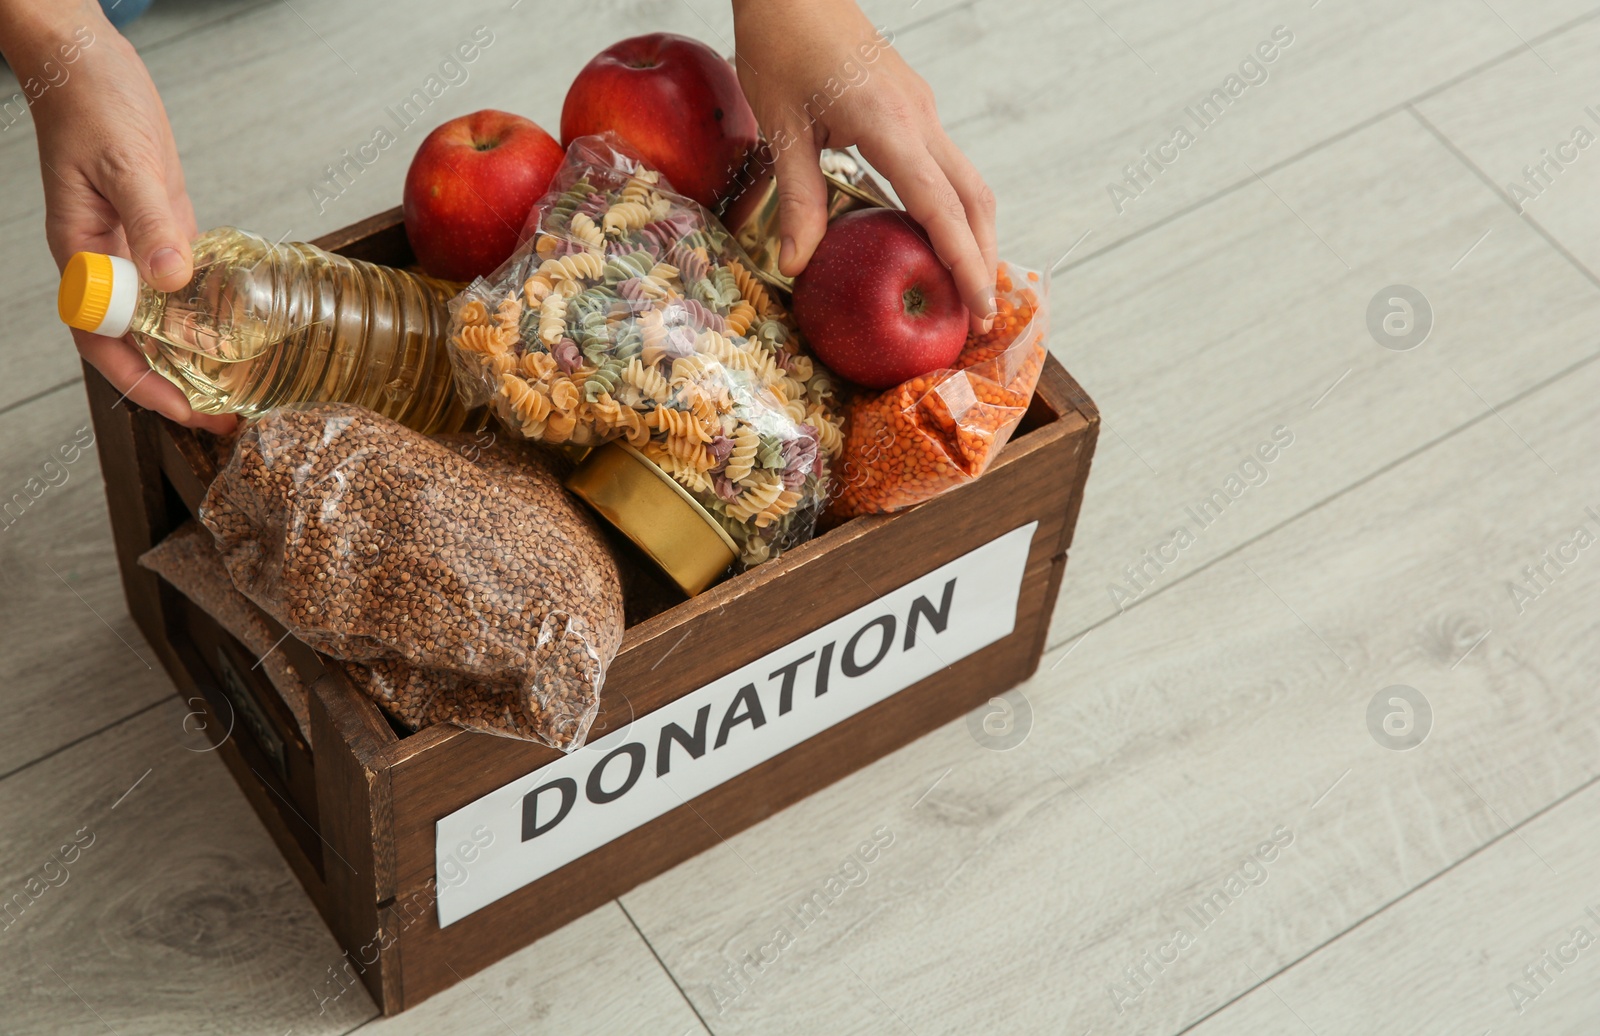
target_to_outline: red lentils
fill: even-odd
[[[1028,271],[1025,284],[1015,284],[1011,270],[1003,263],[997,274],[997,314],[990,332],[971,335],[951,369],[936,371],[878,393],[861,392],[848,403],[847,435],[829,514],[838,519],[905,508],[977,478],[1014,431],[1031,399],[1046,353],[1047,309],[1039,294],[1039,274]]]

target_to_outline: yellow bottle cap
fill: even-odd
[[[132,321],[139,285],[136,267],[129,260],[101,253],[79,252],[70,258],[62,274],[58,294],[58,313],[62,321],[73,328],[118,338],[126,333]]]

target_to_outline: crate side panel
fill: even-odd
[[[1062,558],[1031,557],[1022,584],[1016,627],[1010,635],[713,789],[528,886],[441,930],[431,903],[431,874],[400,898],[429,904],[429,909],[415,917],[400,936],[405,1004],[409,1007],[637,886],[951,721],[1026,679],[1039,662],[1032,649],[1046,634]],[[426,846],[431,863],[433,849],[431,831]]]
[[[686,622],[661,627],[655,636],[627,647],[614,661],[608,680],[607,722],[626,722],[635,713],[643,715],[785,645],[801,632],[841,616],[1020,525],[1039,520],[1029,559],[1030,567],[1057,557],[1072,484],[1062,473],[1076,455],[1077,436],[1060,438],[1032,455],[1031,463],[1000,466],[983,479],[928,504],[867,527],[866,531],[740,593],[729,593],[724,607],[704,607]],[[433,822],[459,807],[558,758],[553,749],[490,736],[459,734],[408,757],[393,768],[399,887],[413,887],[433,873]],[[736,590],[738,580],[718,589]]]
[[[182,666],[168,642],[160,602],[160,580],[155,574],[138,566],[137,558],[172,530],[162,479],[153,416],[124,400],[96,368],[82,363],[116,553],[129,612],[175,682],[181,683],[180,673]]]
[[[313,750],[315,754],[319,815],[328,903],[324,914],[338,942],[357,959],[370,962],[359,973],[374,1001],[390,1012],[400,1000],[397,947],[385,937],[379,903],[393,895],[387,862],[392,856],[388,802],[389,774],[370,753],[359,750],[374,738],[375,732],[364,730],[368,715],[350,707],[345,698],[355,693],[331,671],[312,685],[310,699]]]

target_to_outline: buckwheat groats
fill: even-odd
[[[606,536],[594,513],[571,493],[561,488],[575,465],[560,449],[512,437],[494,426],[476,432],[433,435],[435,441],[452,448],[510,488],[550,507],[561,520],[581,524],[596,531],[595,535],[626,551],[618,536]],[[625,626],[633,626],[685,600],[682,592],[669,584],[647,560],[620,555],[617,559],[625,605]]]
[[[570,749],[581,744],[598,706],[598,690],[623,634],[623,603],[616,564],[606,543],[549,472],[528,473],[515,487],[491,475],[460,453],[364,409],[332,404],[274,410],[249,427],[200,508],[235,585],[310,645],[334,657],[367,666],[373,675],[362,685],[401,723],[412,727],[439,720]]]

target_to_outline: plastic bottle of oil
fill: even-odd
[[[455,395],[445,336],[452,284],[337,255],[304,243],[274,244],[254,234],[227,226],[204,233],[193,245],[194,276],[184,288],[166,294],[141,283],[132,261],[89,251],[73,255],[63,273],[58,301],[61,319],[73,327],[116,338],[130,334],[154,370],[179,386],[197,411],[254,417],[285,403],[337,401],[368,407],[423,433],[459,430],[467,414]]]

